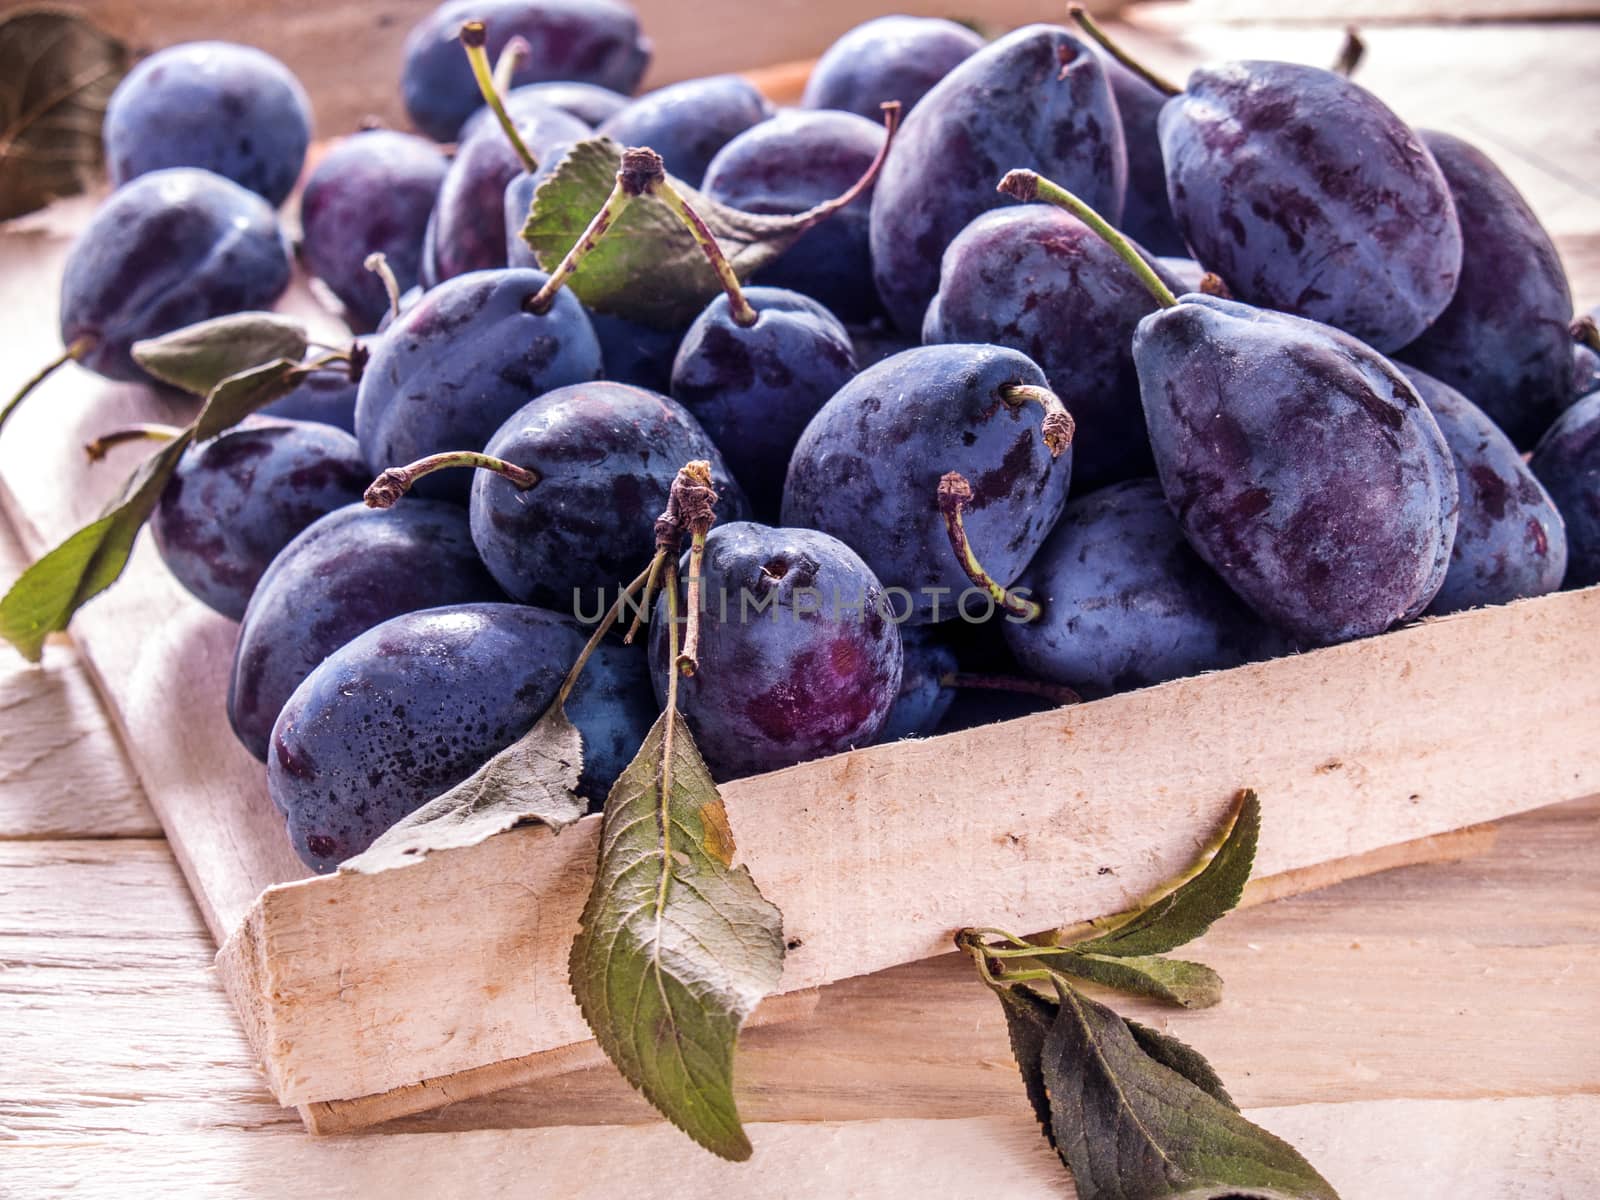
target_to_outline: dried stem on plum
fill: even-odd
[[[515,35],[507,43],[495,62],[492,77],[495,93],[503,98],[510,92],[515,73],[531,54],[531,45],[522,35]]]
[[[1128,265],[1162,308],[1174,307],[1178,301],[1150,265],[1125,237],[1102,218],[1094,209],[1068,190],[1030,170],[1011,170],[999,183],[997,190],[1024,203],[1042,201],[1059,207],[1079,218],[1107,243]]]
[[[665,552],[658,551],[649,568],[643,593],[637,606],[629,628],[623,639],[624,645],[631,645],[635,639],[644,622],[652,604],[666,557]]]
[[[1048,388],[1036,385],[1013,383],[1000,388],[1001,399],[1011,408],[1018,409],[1029,403],[1038,403],[1045,413],[1041,428],[1042,437],[1052,457],[1057,458],[1071,446],[1075,431],[1075,421],[1057,396]]]
[[[624,605],[636,590],[648,586],[655,577],[668,555],[666,551],[658,551],[647,568],[632,581],[621,589],[614,603],[601,618],[594,632],[574,662],[557,693],[552,707],[561,708],[569,698],[587,662],[595,650],[620,617]]]
[[[84,444],[83,448],[89,462],[96,463],[103,461],[110,449],[117,445],[138,441],[150,440],[166,442],[180,436],[184,431],[179,427],[156,423],[135,423],[111,430]]]
[[[1037,603],[1012,594],[988,574],[972,551],[964,526],[964,509],[974,496],[970,483],[958,472],[948,472],[941,478],[937,492],[937,502],[945,523],[951,546],[959,563],[974,585],[988,593],[999,609],[1022,621],[1035,621],[1042,615],[1042,607]]]
[[[1363,58],[1366,50],[1366,45],[1355,25],[1346,26],[1343,44],[1332,68],[1334,72],[1348,78],[1353,75]]]
[[[1025,677],[961,672],[949,672],[939,678],[941,686],[947,687],[1001,691],[1041,697],[1062,705],[1082,703],[1082,696],[1071,687]]]
[[[664,171],[647,186],[647,191],[666,206],[689,231],[709,262],[729,300],[733,321],[742,327],[754,326],[759,316],[744,295],[737,276],[715,237],[699,215],[667,178]]]
[[[75,340],[58,355],[32,376],[0,408],[0,428],[4,425],[11,415],[26,397],[68,361],[78,361],[93,348],[96,339],[86,335]]]
[[[455,468],[485,469],[501,475],[523,491],[540,483],[541,476],[537,472],[484,453],[460,451],[434,454],[402,467],[386,468],[363,494],[368,507],[384,509],[392,507],[421,478],[436,471]]]
[[[1600,327],[1592,316],[1585,315],[1574,320],[1570,326],[1570,331],[1575,341],[1600,354]]]
[[[460,39],[464,47],[476,81],[485,102],[494,114],[508,140],[529,174],[538,170],[538,163],[517,130],[496,87],[494,75],[486,50],[487,30],[482,21],[468,21],[461,28]]]
[[[1201,278],[1198,289],[1201,294],[1226,299],[1233,299],[1233,295],[1220,275],[1213,272],[1205,272]]]
[[[363,261],[364,268],[378,276],[384,287],[389,300],[391,316],[400,316],[401,292],[398,281],[383,251],[370,253]]]
[[[1068,6],[1069,16],[1112,58],[1133,73],[1167,96],[1179,95],[1182,90],[1138,61],[1112,39],[1081,5],[1072,4]]]
[[[619,170],[615,186],[600,209],[539,290],[525,299],[522,306],[525,311],[539,315],[546,314],[554,303],[556,295],[569,277],[576,272],[580,263],[597,245],[637,193],[631,190],[631,182],[625,179],[627,159],[625,154],[623,169]]]

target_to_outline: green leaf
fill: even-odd
[[[0,601],[0,635],[32,662],[39,662],[47,634],[65,629],[78,607],[113,584],[125,567],[137,533],[155,507],[192,436],[187,431],[154,453],[132,476],[119,497],[100,518],[81,528],[27,569]]]
[[[300,362],[287,359],[277,359],[227,377],[214,387],[191,427],[195,441],[205,441],[222,434],[251,414],[292,391],[312,370]]]
[[[1005,1015],[1012,1052],[1023,1078],[1026,1094],[1047,1140],[1055,1147],[1055,1137],[1051,1127],[1050,1102],[1043,1074],[1041,1061],[1045,1040],[1056,1017],[1057,1004],[1025,986],[995,988]]]
[[[666,206],[646,196],[628,204],[567,285],[590,309],[664,329],[678,329],[689,323],[723,288],[693,237]],[[582,235],[615,186],[622,148],[607,138],[597,138],[577,143],[539,186],[522,235],[546,271],[554,268]],[[672,183],[709,227],[741,281],[782,253],[831,208],[828,204],[791,217],[745,213],[717,202],[674,178]]]
[[[722,800],[681,716],[670,710],[658,718],[633,761],[614,784],[605,809],[598,870],[570,956],[570,978],[575,996],[601,1047],[622,1073],[663,1115],[709,1151],[740,1162],[752,1153],[731,1092],[733,1056],[738,1031],[758,1002],[778,985],[784,953],[780,912],[760,894],[747,869],[731,866],[734,848]]]
[[[1216,921],[1237,905],[1252,869],[1260,831],[1261,809],[1255,792],[1247,790],[1241,793],[1238,813],[1215,855],[1191,878],[1123,924],[1092,940],[1077,943],[1073,948],[1080,953],[1124,957],[1139,957],[1164,953],[1198,938]]]
[[[1059,1012],[1043,1047],[1041,1060],[1057,1147],[1072,1172],[1080,1200],[1222,1200],[1338,1200],[1335,1191],[1292,1146],[1252,1123],[1184,1075],[1147,1054],[1124,1021],[1113,1012],[1058,981]]]
[[[78,14],[51,7],[18,8],[0,19],[0,221],[39,209],[56,198],[81,192],[98,174],[102,161],[101,127],[106,103],[129,66],[129,48]]]
[[[1222,981],[1219,975],[1204,964],[1155,956],[1135,957],[1112,957],[1075,953],[1053,955],[1043,960],[1049,967],[1123,992],[1145,996],[1189,1008],[1208,1008],[1220,1002],[1222,995]]]
[[[418,809],[385,832],[365,852],[341,864],[340,871],[367,874],[416,863],[435,851],[476,845],[491,836],[521,824],[539,822],[559,831],[584,815],[586,805],[576,792],[582,765],[582,739],[562,707],[552,706],[524,737],[489,760],[470,777]]]
[[[303,322],[271,312],[247,312],[218,317],[181,328],[157,338],[135,342],[131,351],[134,360],[155,378],[199,396],[208,396],[223,380],[278,359],[301,360],[308,349],[308,335]]]
[[[1123,1018],[1124,1023],[1142,1050],[1153,1059],[1183,1076],[1196,1086],[1230,1108],[1238,1109],[1217,1073],[1200,1053],[1175,1037],[1130,1019]]]

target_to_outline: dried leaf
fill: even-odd
[[[247,312],[218,317],[181,328],[162,336],[133,343],[132,358],[154,377],[198,396],[207,396],[225,379],[278,359],[301,360],[307,351],[308,337],[305,325],[300,320],[269,312]]]
[[[467,779],[408,815],[378,838],[365,852],[341,864],[340,871],[367,874],[416,863],[434,851],[471,846],[517,825],[536,821],[559,831],[584,815],[586,805],[576,791],[582,766],[582,738],[561,707],[552,706],[524,737],[492,758]]]
[[[732,1095],[733,1054],[739,1029],[756,1005],[780,980],[784,950],[780,912],[762,896],[746,868],[732,866],[733,844],[722,800],[682,717],[672,710],[658,718],[633,761],[614,784],[605,809],[598,870],[570,956],[571,985],[588,1024],[608,1057],[663,1115],[709,1151],[740,1162],[752,1153]]]
[[[101,128],[104,111],[111,94],[129,66],[130,52],[122,42],[98,29],[81,14],[47,7],[20,8],[0,18],[0,221],[37,210],[59,197],[80,193],[98,174],[103,159]]]
[[[1219,975],[1204,964],[1155,956],[1135,957],[1113,957],[1075,953],[1051,956],[1043,962],[1051,968],[1124,992],[1148,997],[1189,1008],[1208,1008],[1220,1002],[1222,995],[1222,981]]]

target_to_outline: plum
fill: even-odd
[[[438,142],[454,141],[464,121],[482,106],[481,94],[459,41],[460,27],[469,20],[482,21],[488,29],[487,53],[496,59],[513,37],[522,37],[530,48],[511,78],[513,88],[542,81],[583,82],[627,94],[636,88],[650,60],[650,43],[640,34],[637,17],[630,6],[617,0],[449,0],[414,26],[406,39],[402,91],[408,113],[419,129]]]
[[[1574,399],[1571,334],[1572,300],[1557,250],[1525,199],[1486,156],[1462,139],[1425,129],[1419,135],[1441,168],[1453,196],[1464,245],[1459,282],[1447,309],[1397,356],[1467,396],[1519,446],[1529,447]]]
[[[1149,433],[1163,491],[1195,551],[1261,616],[1305,643],[1324,644],[1375,634],[1422,613],[1443,584],[1456,525],[1457,491],[1451,455],[1438,426],[1406,377],[1371,348],[1343,332],[1308,320],[1210,296],[1190,295],[1142,320],[1134,337],[1134,354]]]
[[[1297,64],[1253,61],[1222,64],[1193,72],[1186,91],[1168,100],[1158,121],[1170,202],[1184,239],[1207,270],[1218,272],[1241,301],[1296,314],[1346,330],[1381,352],[1394,351],[1412,341],[1445,310],[1455,292],[1462,262],[1462,232],[1446,179],[1421,139],[1371,93],[1333,72]]]
[[[986,565],[1003,586],[1013,580],[1037,550],[1065,504],[1071,478],[1070,419],[1044,385],[1043,371],[1023,354],[992,345],[939,345],[908,350],[857,374],[826,403],[802,433],[791,460],[781,509],[784,525],[818,529],[836,536],[860,555],[894,596],[898,614],[919,623],[951,618],[970,583],[952,551],[935,499],[940,477],[957,470],[971,480],[975,493],[967,525],[974,543],[984,548]]]
[[[561,681],[587,639],[574,621],[539,609],[501,603],[451,605],[397,616],[362,634],[326,659],[292,694],[273,728],[268,766],[268,791],[285,818],[296,851],[309,866],[324,872],[365,849],[395,822],[467,777],[483,763],[527,732],[552,702]],[[605,643],[593,654],[566,708],[584,738],[588,768],[580,789],[592,802],[601,797],[648,730],[653,716],[643,655],[637,648]]]
[[[1120,226],[1121,231],[1154,255],[1184,257],[1189,253],[1167,193],[1166,172],[1159,132],[1159,116],[1169,97],[1146,79],[1105,54],[1102,59],[1122,123],[1128,162],[1127,184]]]
[[[697,671],[679,682],[679,705],[713,774],[721,780],[773,770],[875,741],[898,695],[902,671],[902,639],[876,576],[858,555],[837,539],[814,530],[771,527],[740,521],[715,526],[707,536],[702,571],[702,600]],[[659,596],[651,628],[651,665],[658,698],[665,698],[670,661],[666,596]]]
[[[311,137],[312,112],[304,88],[280,61],[253,47],[223,42],[194,42],[167,47],[142,61],[118,85],[106,107],[103,130],[107,169],[114,187],[154,170],[177,167],[203,168],[236,182],[276,206],[288,196],[299,177]]]
[[[594,128],[630,103],[631,96],[599,85],[574,81],[548,81],[515,88],[505,97],[508,109],[514,113],[523,103],[532,103],[566,112]],[[472,120],[493,119],[485,110],[479,110]]]
[[[481,450],[499,426],[537,395],[568,385],[597,378],[601,370],[600,349],[581,305],[569,291],[559,288],[547,313],[534,313],[525,306],[549,277],[530,269],[473,272],[439,284],[397,319],[379,339],[361,379],[356,412],[357,437],[374,473],[444,451]],[[465,502],[471,480],[455,471],[428,476],[417,485],[421,494]]]
[[[662,330],[620,317],[591,312],[590,321],[600,345],[605,379],[663,393],[670,391],[673,365],[684,334],[682,329]]]
[[[1568,542],[1568,562],[1563,584],[1566,588],[1581,588],[1600,583],[1600,393],[1590,393],[1562,414],[1537,444],[1530,461],[1531,470],[1548,491],[1564,519]]]
[[[752,83],[735,74],[685,80],[643,95],[599,125],[596,132],[626,147],[649,146],[663,158],[667,173],[697,188],[715,154],[737,135],[772,116],[772,105]]]
[[[232,666],[227,702],[229,720],[239,741],[258,758],[266,759],[270,734],[280,709],[303,679],[327,656],[368,629],[401,613],[443,605],[505,599],[476,557],[465,514],[458,506],[414,499],[388,512],[353,503],[330,512],[309,526],[273,559],[245,610]]]
[[[708,435],[680,404],[664,396],[611,381],[573,385],[549,391],[515,412],[487,442],[487,453],[537,473],[540,481],[525,491],[495,473],[478,472],[471,482],[471,530],[483,562],[511,597],[571,612],[585,590],[610,589],[633,576],[651,555],[655,519],[663,512],[674,476],[689,460],[710,460],[721,515],[742,518],[749,506]]]
[[[958,670],[958,658],[945,637],[945,626],[902,625],[903,664],[900,688],[879,736],[879,741],[888,742],[910,737],[932,736],[936,732],[955,699],[955,690],[944,683],[945,677]]]
[[[984,46],[984,39],[970,28],[945,19],[892,15],[869,20],[845,32],[818,58],[808,78],[801,102],[806,109],[841,110],[877,121],[883,103],[899,100],[903,112],[910,112],[922,97],[954,68]]]
[[[322,158],[308,180],[301,197],[302,257],[307,268],[330,288],[360,328],[374,328],[391,305],[385,286],[364,264],[370,253],[382,252],[402,293],[417,284],[425,235],[448,163],[436,144],[410,134],[376,129],[360,132],[338,143]]]
[[[1070,188],[1114,224],[1120,217],[1127,176],[1126,153],[1116,106],[1101,61],[1065,29],[1035,24],[1016,31],[979,50],[947,74],[906,117],[878,178],[871,207],[870,240],[875,282],[891,318],[904,333],[915,334],[939,285],[939,263],[945,247],[973,218],[1004,203],[995,186],[1006,171],[1030,167]]]
[[[97,211],[66,257],[60,296],[60,328],[63,345],[86,345],[77,361],[105,378],[144,383],[151,379],[132,359],[131,345],[213,317],[271,307],[285,289],[291,276],[288,246],[273,210],[260,196],[223,177],[198,168],[171,168],[142,174],[114,192]]]

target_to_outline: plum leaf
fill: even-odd
[[[1073,952],[1053,957],[1049,960],[1051,968],[1124,992],[1144,996],[1189,1008],[1207,1008],[1218,1004],[1222,997],[1222,980],[1216,972],[1203,964],[1157,956],[1128,956],[1114,957]]]
[[[152,339],[135,342],[131,349],[132,357],[143,369],[162,381],[199,396],[208,396],[224,379],[277,359],[301,360],[307,351],[308,334],[302,321],[271,312],[248,312],[227,315],[193,324]]]

